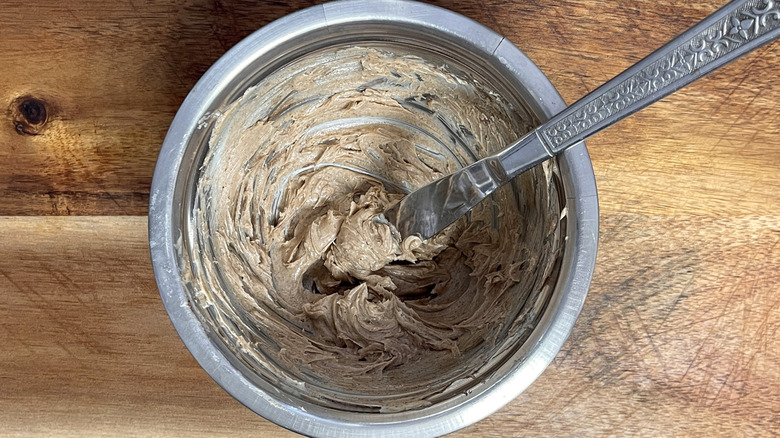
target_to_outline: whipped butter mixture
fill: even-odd
[[[520,194],[507,185],[463,219],[428,241],[413,237],[403,240],[380,214],[409,191],[437,179],[511,142],[529,129],[528,120],[476,79],[414,56],[373,49],[351,48],[316,53],[282,68],[253,87],[217,116],[208,151],[198,176],[183,266],[193,300],[212,332],[263,380],[312,401],[351,410],[397,411],[425,406],[453,391],[462,390],[499,355],[514,346],[538,316],[545,300],[538,295],[551,271],[558,242],[558,209],[549,193],[548,169],[535,171],[519,179]]]

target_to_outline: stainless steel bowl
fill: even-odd
[[[160,152],[152,185],[149,216],[150,245],[155,275],[164,304],[180,336],[197,361],[226,391],[258,414],[286,428],[311,436],[440,436],[471,424],[496,411],[526,389],[552,361],[571,331],[586,296],[595,262],[598,230],[598,205],[593,170],[584,144],[571,148],[557,160],[561,207],[567,209],[564,221],[565,244],[557,268],[557,277],[543,311],[530,335],[488,372],[481,375],[479,384],[458,396],[424,408],[393,413],[352,412],[320,406],[258,381],[215,339],[199,317],[183,281],[178,250],[186,236],[185,226],[192,199],[196,170],[207,146],[213,115],[240,96],[253,84],[279,67],[307,53],[327,47],[370,42],[392,43],[426,50],[483,73],[502,94],[518,102],[532,117],[542,121],[566,107],[553,86],[527,57],[510,42],[484,26],[451,11],[415,2],[391,0],[349,0],[319,5],[282,18],[257,31],[230,50],[200,80],[183,103],[170,128]]]

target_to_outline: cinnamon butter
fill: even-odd
[[[522,177],[515,186],[506,186],[439,235],[426,241],[414,236],[403,240],[380,213],[407,193],[503,147],[528,130],[531,122],[480,80],[437,61],[388,50],[353,47],[316,52],[283,67],[258,82],[217,116],[203,163],[199,170],[183,264],[184,276],[193,294],[193,303],[213,333],[261,378],[275,380],[309,398],[361,410],[399,411],[428,405],[440,394],[463,385],[522,333],[524,323],[531,327],[540,304],[533,302],[553,266],[557,222],[533,209],[557,211],[548,197],[545,175],[551,163]]]

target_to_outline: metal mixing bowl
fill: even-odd
[[[448,433],[478,421],[505,405],[529,386],[551,362],[570,333],[584,301],[594,267],[598,232],[598,206],[593,170],[584,144],[574,147],[558,158],[557,180],[561,207],[567,209],[561,230],[565,235],[562,255],[558,258],[557,275],[542,313],[529,336],[468,391],[443,402],[419,409],[393,413],[352,412],[319,406],[256,379],[248,369],[240,364],[201,321],[183,282],[179,250],[186,237],[186,221],[192,200],[195,175],[206,150],[214,115],[266,75],[302,55],[327,47],[372,42],[421,48],[482,73],[502,95],[517,102],[531,117],[541,121],[565,107],[561,98],[539,69],[513,44],[487,28],[456,13],[430,5],[406,1],[349,0],[320,5],[291,14],[262,28],[231,49],[204,75],[185,100],[170,127],[157,162],[151,192],[149,219],[150,246],[156,280],[164,303],[178,333],[197,361],[226,391],[255,412],[284,427],[310,436],[435,436]]]

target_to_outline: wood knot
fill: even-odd
[[[12,122],[16,131],[21,135],[36,135],[40,134],[48,121],[51,113],[50,108],[44,100],[29,95],[16,98],[12,103],[9,109]]]

